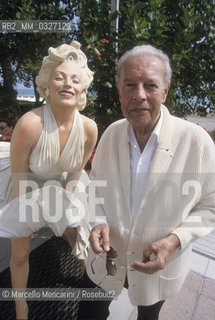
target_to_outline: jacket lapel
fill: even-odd
[[[129,217],[129,222],[130,220],[130,170],[130,159],[129,142],[127,136],[127,132],[128,122],[126,121],[125,125],[121,133],[121,135],[119,143],[119,163],[120,185],[122,192],[123,199],[124,203],[126,206]]]

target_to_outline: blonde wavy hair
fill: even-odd
[[[36,82],[38,89],[39,94],[47,101],[49,101],[49,97],[47,94],[48,82],[50,73],[53,67],[55,67],[62,62],[66,60],[68,61],[72,61],[76,63],[80,66],[83,78],[84,87],[80,102],[78,103],[77,108],[78,110],[82,110],[85,108],[87,99],[86,97],[88,88],[93,79],[93,72],[88,68],[86,55],[80,50],[81,44],[76,41],[72,41],[71,45],[63,44],[55,48],[51,47],[48,50],[48,56],[44,56],[42,63],[41,68],[37,77],[36,78]]]

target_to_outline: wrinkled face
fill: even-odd
[[[6,122],[2,121],[0,123],[0,134],[4,136],[8,136],[12,135],[13,130],[13,126],[8,126],[8,124]]]
[[[147,55],[137,55],[139,56],[132,57],[127,60],[122,67],[118,88],[122,112],[127,120],[131,123],[134,128],[135,132],[139,130],[149,132],[153,130],[160,116],[160,112],[161,104],[165,102],[168,93],[169,85],[165,85],[164,79],[165,73],[164,65],[160,59],[156,57]]]
[[[51,104],[55,104],[68,105],[76,107],[79,102],[81,98],[81,95],[83,91],[83,79],[81,70],[79,66],[75,63],[71,61],[64,61],[58,65],[54,68],[52,70],[49,76],[48,84],[50,100]]]

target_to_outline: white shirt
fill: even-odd
[[[134,130],[131,124],[129,124],[127,132],[130,145],[130,168],[131,176],[130,197],[131,215],[133,221],[141,202],[143,193],[147,177],[151,164],[159,139],[159,137],[163,121],[163,113],[161,110],[161,116],[152,133],[142,153],[140,149],[135,135]]]

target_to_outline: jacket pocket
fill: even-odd
[[[160,289],[160,299],[163,300],[172,295],[177,294],[183,285],[189,271],[190,264],[189,263],[185,265],[185,267],[174,277],[160,276],[160,281],[159,285]]]

